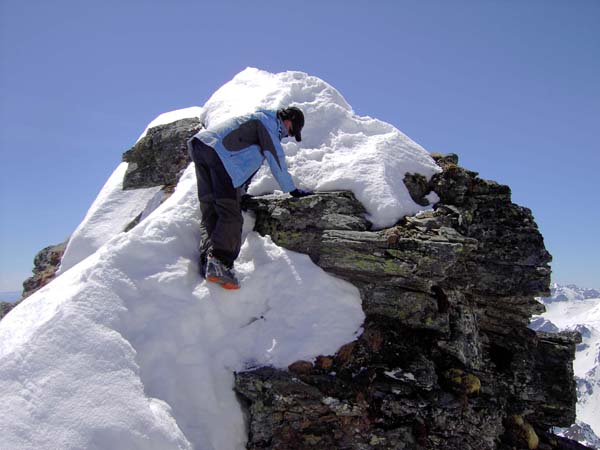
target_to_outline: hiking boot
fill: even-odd
[[[238,289],[241,288],[237,279],[230,268],[229,268],[217,258],[209,254],[207,260],[205,277],[207,281],[217,283],[226,289]]]

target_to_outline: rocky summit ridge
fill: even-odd
[[[298,361],[285,370],[261,366],[236,374],[234,388],[247,415],[249,449],[533,449],[586,449],[576,442],[550,434],[552,427],[567,427],[575,421],[576,394],[572,363],[580,334],[535,332],[527,327],[530,317],[544,310],[534,297],[549,295],[551,259],[530,210],[512,203],[510,189],[459,166],[457,155],[432,155],[442,170],[429,180],[418,174],[400,174],[416,203],[427,204],[423,197],[433,190],[441,199],[431,210],[403,219],[391,228],[374,230],[365,215],[365,210],[351,192],[326,192],[299,199],[277,196],[253,197],[243,204],[256,215],[255,230],[282,247],[309,255],[313,262],[332,275],[348,281],[359,289],[365,317],[362,336],[330,355],[321,355],[313,361]],[[181,144],[198,129],[199,123],[187,119],[152,129],[123,158],[131,165],[123,184],[127,189],[174,184],[189,160]]]
[[[551,427],[575,421],[575,391],[572,362],[576,344],[581,340],[577,333],[537,334],[527,328],[530,316],[544,309],[533,297],[548,293],[551,258],[529,210],[511,203],[509,187],[478,178],[476,173],[460,168],[456,155],[433,155],[444,171],[432,178],[425,189],[411,189],[415,198],[432,189],[441,199],[434,209],[403,220],[395,226],[384,230],[371,230],[360,204],[347,192],[319,194],[298,200],[283,198],[254,198],[246,206],[256,213],[255,230],[272,238],[277,245],[308,254],[314,262],[328,272],[352,283],[359,288],[366,317],[362,337],[340,349],[335,355],[323,355],[315,361],[302,361],[291,365],[288,372],[263,367],[236,375],[236,389],[245,403],[249,418],[249,448],[442,449],[580,448],[548,434]]]

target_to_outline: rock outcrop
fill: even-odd
[[[459,167],[457,155],[434,156],[443,170],[429,181],[417,174],[401,174],[415,201],[426,206],[426,195],[433,190],[440,198],[434,209],[405,219],[389,229],[373,230],[363,207],[350,192],[321,193],[303,198],[261,197],[248,200],[244,206],[256,214],[255,230],[282,246],[306,254],[324,270],[355,285],[360,292],[366,317],[360,338],[341,347],[335,355],[321,355],[314,361],[298,361],[285,370],[264,367],[235,374],[235,389],[248,416],[248,449],[437,449],[452,450],[585,448],[549,432],[553,426],[568,426],[575,421],[576,398],[572,362],[580,336],[576,333],[537,333],[527,328],[530,317],[544,309],[533,297],[549,295],[550,259],[530,210],[513,204],[509,187],[479,178],[476,173]],[[154,128],[122,157],[130,164],[123,183],[125,189],[174,184],[189,161],[184,142],[202,126],[196,119],[186,119]]]
[[[264,368],[236,374],[235,388],[248,412],[249,449],[295,449],[324,448],[349,449],[450,449],[575,448],[548,433],[552,426],[567,426],[575,421],[576,394],[572,366],[576,344],[581,340],[577,333],[539,334],[527,328],[530,316],[544,309],[533,297],[548,294],[551,260],[530,211],[511,202],[509,187],[478,178],[476,173],[460,168],[456,156],[435,156],[443,171],[424,186],[419,177],[404,177],[417,200],[433,189],[441,200],[433,210],[405,219],[390,229],[372,230],[362,207],[350,192],[323,193],[299,199],[279,198],[252,198],[244,205],[256,214],[255,230],[284,247],[309,255],[322,269],[355,285],[360,291],[366,318],[361,338],[342,347],[335,355],[324,355],[313,361],[298,361],[286,371]]]
[[[157,186],[163,186],[160,203],[164,202],[173,193],[174,188],[183,172],[191,161],[187,152],[186,141],[202,128],[198,118],[187,118],[150,128],[142,139],[133,147],[123,154],[122,159],[129,163],[123,182],[123,189],[136,189]],[[23,292],[21,300],[14,303],[0,302],[0,320],[19,303],[54,279],[61,262],[68,241],[60,244],[49,246],[41,250],[34,258],[33,276],[23,282]],[[122,230],[115,230],[116,232],[129,231],[141,221],[144,214],[146,205],[139,205],[139,214]]]
[[[23,291],[22,298],[24,299],[50,282],[55,276],[58,269],[67,244],[67,241],[58,244],[49,246],[44,248],[35,256],[34,261],[33,276],[23,282]]]
[[[201,124],[198,118],[188,118],[179,120],[171,123],[150,128],[144,137],[137,142],[132,148],[123,154],[122,160],[129,163],[123,182],[123,189],[129,189],[144,188],[156,186],[176,184],[182,172],[191,161],[187,152],[186,141],[200,130]]]
[[[2,301],[1,303],[0,301],[0,320],[13,309],[16,305],[16,303]]]
[[[23,282],[23,290],[21,299],[14,303],[10,303],[4,302],[0,303],[0,320],[13,309],[13,308],[29,296],[53,280],[60,265],[61,259],[66,247],[67,241],[62,243],[46,247],[38,252],[34,259],[33,276],[27,279]]]

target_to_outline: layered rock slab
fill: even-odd
[[[549,439],[547,432],[552,426],[564,426],[575,421],[575,388],[572,365],[578,334],[537,334],[526,328],[531,316],[544,308],[533,297],[548,293],[551,260],[530,210],[511,203],[509,187],[488,181],[457,165],[457,157],[436,157],[443,171],[433,177],[428,186],[442,199],[434,209],[402,220],[394,227],[373,231],[359,202],[348,192],[323,193],[300,199],[273,197],[252,198],[244,205],[256,214],[255,230],[284,247],[307,254],[318,266],[360,288],[366,319],[362,336],[330,356],[292,365],[289,372],[267,368],[236,374],[236,389],[247,406],[249,421],[249,448],[288,448],[401,449],[405,448],[464,449],[529,448],[535,434],[537,448],[566,448],[563,441]],[[414,181],[419,190],[414,196],[421,196],[427,189]]]

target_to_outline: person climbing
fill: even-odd
[[[233,118],[200,131],[188,141],[188,151],[195,165],[201,216],[200,273],[207,281],[217,283],[227,289],[239,289],[240,285],[232,269],[240,251],[243,220],[241,209],[241,199],[251,179],[266,159],[271,171],[282,190],[296,197],[311,195],[311,191],[296,188],[288,171],[284,152],[279,141],[286,137],[294,137],[297,142],[301,142],[301,132],[304,125],[304,116],[300,108],[292,107],[276,110],[259,110],[251,114]]]

